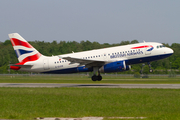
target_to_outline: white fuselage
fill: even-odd
[[[73,63],[67,60],[68,59],[62,59],[65,57],[69,57],[86,60],[103,61],[107,64],[113,62],[120,61],[124,61],[128,65],[141,63],[145,62],[149,62],[165,58],[173,54],[173,50],[169,48],[165,47],[160,43],[152,42],[143,42],[145,43],[140,43],[127,45],[114,47],[100,49],[87,51],[72,53],[49,57],[42,55],[41,56],[38,60],[34,61],[26,62],[25,65],[32,65],[31,69],[22,68],[19,70],[33,72],[53,73],[69,73],[78,72],[78,67],[80,67],[81,66],[85,70],[85,66],[79,63]],[[84,71],[81,72],[86,72],[86,70]],[[88,70],[91,71],[93,70]]]

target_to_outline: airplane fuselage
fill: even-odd
[[[154,42],[147,42],[143,43],[140,43],[127,45],[114,47],[100,49],[73,53],[66,54],[55,56],[48,57],[42,55],[35,63],[34,61],[25,63],[25,65],[33,65],[32,69],[27,69],[23,68],[19,70],[33,72],[52,73],[58,74],[61,73],[67,73],[86,72],[94,71],[91,67],[86,69],[85,65],[81,65],[78,63],[72,63],[69,61],[65,59],[62,58],[65,57],[70,57],[82,59],[92,60],[96,60],[105,61],[106,63],[107,64],[113,62],[121,61],[125,61],[126,66],[127,65],[149,62],[165,58],[169,56],[173,53],[172,49],[163,46],[162,44]],[[101,67],[101,65],[98,66]]]

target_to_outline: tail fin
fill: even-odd
[[[13,34],[9,34],[9,38],[10,38],[12,44],[18,58],[19,62],[23,64],[29,61],[35,61],[39,59],[41,55],[37,50],[33,47],[22,37],[17,33],[11,33]]]

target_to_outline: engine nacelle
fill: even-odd
[[[109,63],[101,67],[99,70],[101,73],[118,72],[129,70],[131,69],[131,66],[130,65],[126,65],[125,62],[126,61],[118,61],[110,63]]]

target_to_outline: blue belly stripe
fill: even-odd
[[[141,63],[154,61],[162,59],[168,57],[174,53],[170,53],[172,54],[159,55],[155,56],[144,57],[142,58],[131,59],[125,60],[126,65],[136,64]],[[80,66],[82,67],[78,67],[63,69],[50,71],[44,72],[41,73],[59,74],[66,74],[70,73],[85,72],[91,72],[94,70],[91,68],[83,68],[86,66]]]

